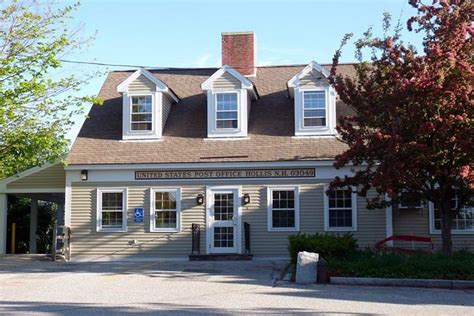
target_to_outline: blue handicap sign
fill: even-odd
[[[134,208],[134,223],[143,223],[144,215],[144,209],[142,208]]]

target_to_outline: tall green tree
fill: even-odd
[[[73,123],[73,116],[82,113],[85,103],[99,101],[91,97],[77,97],[74,92],[77,92],[88,76],[83,74],[62,74],[62,64],[60,59],[69,53],[79,50],[89,39],[80,38],[78,28],[70,29],[72,13],[77,9],[79,4],[61,7],[49,1],[26,0],[22,1],[0,1],[0,179],[48,161],[57,161],[63,157],[69,145],[65,135]]]
[[[351,185],[357,186],[359,195],[365,196],[369,189],[374,188],[378,193],[377,197],[369,201],[371,206],[382,207],[389,204],[398,205],[400,193],[405,190],[422,199],[433,202],[440,211],[443,253],[448,254],[452,252],[451,228],[454,216],[470,203],[474,193],[474,107],[473,92],[474,74],[473,27],[474,5],[471,0],[436,1],[426,5],[417,0],[410,0],[410,4],[419,12],[407,22],[408,31],[418,32],[423,35],[423,53],[418,53],[414,47],[403,43],[400,36],[400,27],[396,27],[393,34],[388,34],[391,29],[389,16],[385,16],[384,37],[377,37],[369,30],[362,39],[356,40],[356,56],[359,62],[355,67],[355,78],[338,75],[337,70],[341,49],[336,52],[333,62],[331,81],[342,100],[356,110],[356,115],[342,118],[339,123],[338,130],[343,141],[349,145],[349,150],[336,158],[335,167],[354,165],[357,171],[350,177],[333,181],[332,187]],[[370,61],[364,61],[363,54],[367,49],[370,53]],[[453,206],[452,199],[457,196],[458,203]],[[343,41],[343,47],[351,35],[347,35]],[[385,201],[385,194],[390,198]]]

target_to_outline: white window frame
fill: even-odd
[[[97,196],[96,215],[96,232],[127,232],[128,226],[127,224],[128,220],[127,212],[128,213],[128,188],[97,188],[96,192]],[[123,193],[123,214],[122,218],[123,220],[122,224],[122,228],[102,228],[102,193]]]
[[[331,227],[329,223],[329,198],[326,192],[329,188],[329,184],[325,184],[323,187],[324,214],[324,227],[325,231],[346,232],[353,232],[357,231],[357,218],[358,214],[357,209],[357,193],[354,192],[354,188],[352,188],[351,198],[352,220],[352,227]]]
[[[154,187],[150,189],[150,232],[181,232],[181,188],[179,187],[167,188]],[[176,228],[156,228],[155,214],[157,210],[155,208],[156,203],[155,202],[157,192],[174,192],[176,195]]]
[[[439,230],[435,228],[435,220],[434,207],[434,203],[430,201],[429,204],[429,220],[430,234],[440,235],[441,234],[441,230],[439,228]],[[474,233],[474,228],[468,230],[452,229],[451,228],[451,233],[454,235],[473,235]],[[458,203],[456,197],[456,208]]]
[[[208,106],[208,129],[207,134],[208,138],[220,138],[243,137],[247,137],[248,125],[248,113],[249,107],[248,92],[244,89],[231,89],[227,90],[207,90]],[[238,120],[237,124],[238,128],[217,128],[217,94],[225,94],[227,93],[232,93],[237,94],[237,109],[238,113],[237,120]]]
[[[215,92],[214,93],[214,120],[213,125],[214,123],[214,129],[217,131],[227,131],[232,132],[239,131],[241,127],[241,121],[240,114],[241,110],[240,101],[240,94],[236,91],[217,91]],[[217,127],[217,122],[218,120],[217,115],[218,111],[217,106],[217,98],[219,94],[233,94],[237,96],[237,110],[236,108],[237,116],[237,127],[235,128],[221,128]]]
[[[327,129],[328,127],[328,111],[329,113],[328,91],[325,89],[302,89],[301,92],[302,96],[301,100],[302,104],[301,105],[302,129],[309,129],[313,130],[318,129]],[[324,112],[325,110],[325,125],[317,126],[306,126],[304,122],[305,120],[305,113],[304,115],[305,110],[304,95],[308,92],[322,92],[324,93],[325,103]]]
[[[269,232],[295,232],[300,231],[300,211],[299,190],[299,186],[267,186],[267,227]],[[273,200],[272,196],[273,191],[294,191],[294,200],[295,222],[295,227],[273,227],[273,210],[272,206]]]
[[[160,139],[162,135],[162,108],[163,104],[162,100],[164,96],[162,92],[144,91],[136,91],[128,93],[123,93],[123,109],[122,114],[123,118],[122,127],[122,140],[137,140]],[[132,101],[132,97],[136,97],[139,96],[152,96],[152,130],[131,130],[131,126],[132,124],[131,119]]]
[[[154,132],[155,128],[155,118],[156,114],[155,107],[154,94],[150,93],[138,93],[134,94],[130,94],[128,95],[129,99],[129,132],[132,134],[151,134]],[[151,97],[151,129],[149,130],[133,130],[132,127],[133,126],[132,115],[134,114],[133,109],[133,104],[132,100],[133,98],[142,97],[149,97],[147,96]],[[137,114],[142,114],[140,113],[134,113]],[[144,112],[147,113],[149,112]]]
[[[311,88],[296,87],[294,90],[295,114],[295,136],[333,136],[337,135],[336,126],[336,94],[333,88],[330,85]],[[304,92],[325,92],[325,111],[326,119],[325,126],[304,126]]]

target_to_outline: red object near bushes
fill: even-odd
[[[392,241],[397,241],[416,242],[425,243],[429,244],[429,247],[430,251],[433,251],[434,247],[431,237],[426,237],[410,235],[394,235],[380,241],[375,244],[376,249],[388,248],[387,247],[387,242]],[[408,249],[400,247],[390,247],[390,249],[397,251],[408,253],[412,253],[416,251],[413,246],[413,249]]]

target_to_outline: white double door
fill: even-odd
[[[241,235],[240,192],[240,188],[218,187],[208,187],[206,191],[207,235],[207,247],[208,253],[241,253]]]

